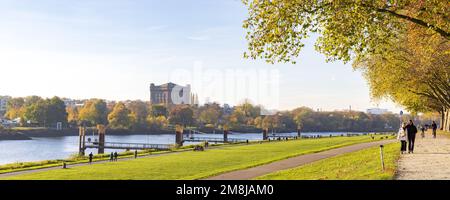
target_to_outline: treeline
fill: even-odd
[[[85,100],[83,106],[65,106],[64,101],[58,97],[47,99],[35,96],[21,98],[12,98],[8,103],[7,110],[5,117],[9,119],[21,118],[21,126],[33,126],[54,127],[57,122],[62,122],[64,126],[74,128],[80,125],[94,126],[98,124],[106,124],[110,129],[143,130],[157,130],[166,129],[171,125],[179,124],[186,126],[212,130],[227,127],[232,130],[245,132],[259,130],[265,128],[277,131],[294,131],[299,128],[303,131],[387,131],[399,129],[399,117],[393,114],[373,115],[362,112],[350,111],[317,112],[307,107],[302,107],[289,111],[281,111],[273,115],[261,115],[261,107],[253,105],[247,101],[232,108],[213,103],[200,106],[180,105],[165,106],[161,105],[153,105],[147,102],[141,101],[108,102],[100,99]]]

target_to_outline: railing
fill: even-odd
[[[186,142],[212,142],[225,143],[224,138],[220,138],[202,137],[185,137],[182,139]],[[229,138],[227,138],[227,142],[235,143],[236,142],[246,142],[247,140],[247,139]]]
[[[166,150],[170,149],[172,146],[173,145],[165,144],[154,144],[134,143],[128,143],[110,142],[104,142],[104,148],[109,149],[149,149]],[[86,148],[99,148],[99,142],[87,142],[85,145]]]

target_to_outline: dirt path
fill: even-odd
[[[450,180],[450,139],[444,136],[438,135],[439,136],[435,139],[432,138],[431,134],[427,133],[425,139],[421,138],[419,132],[417,135],[415,149],[413,154],[403,154],[400,159],[398,165],[398,169],[396,179],[401,180],[436,180],[445,179]]]
[[[317,153],[309,154],[298,156],[275,162],[247,169],[234,171],[230,172],[207,178],[204,180],[246,180],[255,178],[259,176],[278,171],[292,168],[323,159],[336,156],[341,154],[348,153],[380,145],[389,143],[396,142],[396,140],[385,140],[381,141],[366,143],[357,144],[353,145],[330,150],[325,151]]]

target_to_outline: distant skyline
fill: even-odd
[[[395,113],[402,109],[390,101],[372,102],[367,82],[358,71],[353,71],[351,64],[344,64],[340,62],[326,63],[324,57],[314,50],[315,34],[308,40],[296,64],[268,64],[261,60],[250,60],[241,58],[246,48],[245,31],[242,27],[242,22],[246,17],[247,11],[240,0],[155,1],[133,0],[126,1],[116,0],[86,0],[72,1],[50,0],[0,0],[0,81],[0,95],[21,96],[36,95],[46,97],[58,96],[76,99],[99,98],[118,101],[138,99],[148,101],[150,97],[149,90],[150,83],[160,84],[168,82],[172,82],[183,85],[193,84],[192,92],[197,93],[201,104],[208,100],[235,105],[243,101],[245,97],[241,85],[237,84],[232,88],[226,88],[232,92],[218,92],[213,86],[226,72],[232,71],[237,76],[242,73],[276,72],[279,76],[279,96],[278,100],[279,110],[286,110],[302,106],[325,110],[339,110],[348,109],[364,111],[374,107],[386,108]],[[195,76],[196,67],[201,66],[203,72],[214,72],[214,75]],[[194,74],[191,79],[177,76],[177,72],[186,72]],[[259,99],[269,99],[275,97],[261,95]],[[252,87],[246,87],[252,93]]]

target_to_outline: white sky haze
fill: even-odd
[[[324,57],[315,51],[313,47],[315,36],[307,41],[297,64],[279,64],[271,65],[259,60],[248,60],[241,58],[246,48],[245,32],[242,27],[247,11],[240,0],[201,0],[189,1],[169,0],[165,1],[149,0],[38,0],[0,0],[0,95],[20,96],[37,95],[47,97],[56,96],[74,98],[102,98],[112,100],[140,99],[149,100],[149,85],[153,82],[157,84],[168,82],[193,85],[193,91],[198,93],[201,103],[207,98],[222,103],[236,104],[243,100],[246,94],[240,84],[227,88],[228,92],[212,89],[218,80],[228,80],[226,76],[234,73],[234,79],[243,72],[255,72],[260,75],[266,72],[276,72],[279,77],[278,109],[290,109],[301,106],[306,106],[325,110],[346,109],[351,105],[353,109],[361,111],[378,105],[370,100],[368,85],[359,72],[353,71],[351,65],[338,62],[326,63]],[[389,102],[381,102],[378,106],[398,113],[400,108]],[[193,69],[200,65],[204,73],[214,73],[198,77]],[[176,77],[176,73],[181,71],[192,75],[190,79]],[[262,95],[260,99],[277,98],[270,95]]]

